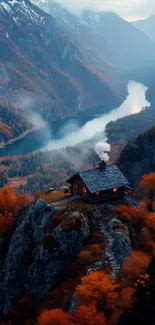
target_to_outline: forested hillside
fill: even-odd
[[[43,119],[51,121],[74,115],[75,113],[88,108],[100,105],[117,105],[126,94],[125,86],[119,83],[116,72],[108,74],[108,71],[101,71],[95,66],[91,65],[83,58],[79,48],[74,44],[74,40],[70,39],[56,23],[54,18],[27,0],[23,1],[9,1],[5,0],[0,2],[0,28],[1,32],[0,37],[0,97],[3,101],[7,100],[6,111],[9,104],[12,111],[14,108],[14,102],[21,115],[20,122],[24,129],[23,116],[29,117],[30,122],[32,113],[40,114]],[[0,118],[5,124],[5,114],[3,110],[0,113]],[[12,129],[14,124],[11,114],[9,122]],[[0,136],[4,141],[7,135],[6,131],[4,135],[1,131]],[[9,137],[15,136],[10,134]],[[16,113],[11,112],[12,115]]]
[[[98,157],[93,149],[87,149],[87,144],[81,144],[79,147],[67,148],[65,150],[57,151],[41,152],[30,154],[23,156],[8,156],[0,159],[0,186],[8,184],[16,188],[18,192],[27,193],[33,193],[45,190],[49,187],[55,187],[57,188],[63,185],[69,176],[76,171],[88,168],[92,168],[98,161]],[[83,153],[86,151],[86,154]]]
[[[142,176],[142,175],[150,173],[155,171],[155,127],[154,127],[150,129],[150,130],[143,134],[140,134],[134,141],[130,141],[122,151],[118,160],[118,164],[121,169],[129,180],[132,186],[136,187]]]
[[[139,134],[143,133],[152,127],[155,123],[155,111],[154,107],[150,107],[145,109],[138,113],[128,116],[124,117],[113,122],[108,123],[106,126],[106,132],[108,139],[109,142],[114,145],[119,145],[122,143],[126,143],[130,140],[134,140]]]

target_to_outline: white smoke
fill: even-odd
[[[41,98],[37,99],[33,96],[22,96],[22,98],[18,102],[20,109],[21,107],[22,112],[29,123],[32,124],[35,129],[39,129],[44,128],[47,126],[47,122],[42,118],[41,114],[39,114],[36,110],[36,108],[40,109],[41,112],[41,107],[42,103]]]
[[[106,162],[110,161],[109,160],[109,155],[111,148],[110,144],[103,142],[98,142],[97,144],[96,142],[95,149],[96,153],[97,153],[101,160],[105,161]]]

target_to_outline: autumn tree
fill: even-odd
[[[16,218],[20,213],[21,211],[26,209],[28,208],[30,204],[33,199],[33,197],[27,194],[19,194],[16,199],[16,203],[14,209]]]
[[[97,271],[89,274],[81,278],[81,284],[80,284],[76,287],[77,293],[77,295],[79,299],[82,304],[89,305],[93,303],[100,309],[98,310],[107,310],[111,311],[114,307],[115,302],[118,296],[118,291],[120,287],[119,285],[113,282],[110,275],[102,271]]]
[[[38,318],[38,325],[71,325],[72,323],[72,316],[66,312],[60,309],[54,309],[52,310],[44,310]]]
[[[9,187],[10,186],[6,186],[0,189],[0,212],[2,216],[6,217],[13,216],[14,207],[16,203],[17,199],[16,195],[13,188]]]
[[[155,295],[155,286],[149,274],[145,273],[146,274],[140,275],[140,276],[136,281],[134,285],[135,289],[134,293],[132,297],[132,305],[129,310],[125,310],[117,324],[120,325],[124,325],[124,324],[128,325],[135,324],[139,325],[154,324],[155,306],[154,307]]]
[[[119,220],[121,220],[123,222],[129,222],[133,224],[139,231],[143,228],[145,219],[147,218],[147,211],[143,206],[137,207],[130,206],[126,205],[122,205],[115,208],[115,212],[119,214]]]
[[[118,297],[117,307],[122,308],[120,309],[130,308],[130,307],[132,303],[132,298],[134,291],[134,289],[130,287],[123,287],[125,288],[121,288],[123,289],[121,290],[119,298]]]
[[[18,217],[19,213],[24,209],[28,208],[29,205],[32,199],[33,198],[28,195],[17,195],[12,187],[6,186],[4,186],[4,187],[0,189],[0,233],[5,233],[13,226],[15,222],[15,218]]]
[[[153,172],[149,174],[143,176],[142,181],[140,183],[140,187],[142,187],[143,188],[145,192],[147,192],[149,199],[149,201],[148,208],[151,213],[153,210],[153,204],[155,192],[155,172]]]
[[[137,278],[146,271],[150,260],[148,255],[140,251],[135,251],[124,261],[123,270],[125,274],[125,275],[129,282],[133,283],[136,279]]]
[[[105,314],[101,312],[98,312],[95,305],[93,304],[89,305],[91,306],[80,305],[82,306],[78,307],[74,315],[73,316],[73,324],[78,325],[105,325],[107,324]]]

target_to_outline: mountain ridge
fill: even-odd
[[[155,14],[153,15],[152,15],[143,20],[138,20],[134,22],[131,22],[133,26],[142,31],[151,39],[154,41],[155,41],[154,31],[155,25]]]
[[[125,96],[124,88],[113,80],[108,74],[87,63],[83,58],[80,51],[70,38],[68,38],[60,27],[58,27],[53,17],[36,6],[29,1],[19,1],[15,0],[11,1],[0,1],[0,15],[1,19],[0,24],[1,33],[0,38],[1,52],[0,50],[1,67],[0,90],[0,96],[12,104],[16,104],[24,115],[29,111],[35,111],[39,114],[46,120],[53,120],[62,118],[73,115],[78,111],[94,106],[103,105],[107,105],[113,103],[120,103],[120,98]],[[25,110],[25,102],[28,97],[28,103]],[[1,116],[2,120],[5,118]]]

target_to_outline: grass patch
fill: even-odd
[[[64,191],[58,191],[56,192],[52,193],[54,192],[49,193],[45,194],[47,193],[42,194],[39,198],[44,200],[48,203],[55,203],[53,202],[61,201],[70,197],[68,194],[64,193]]]

